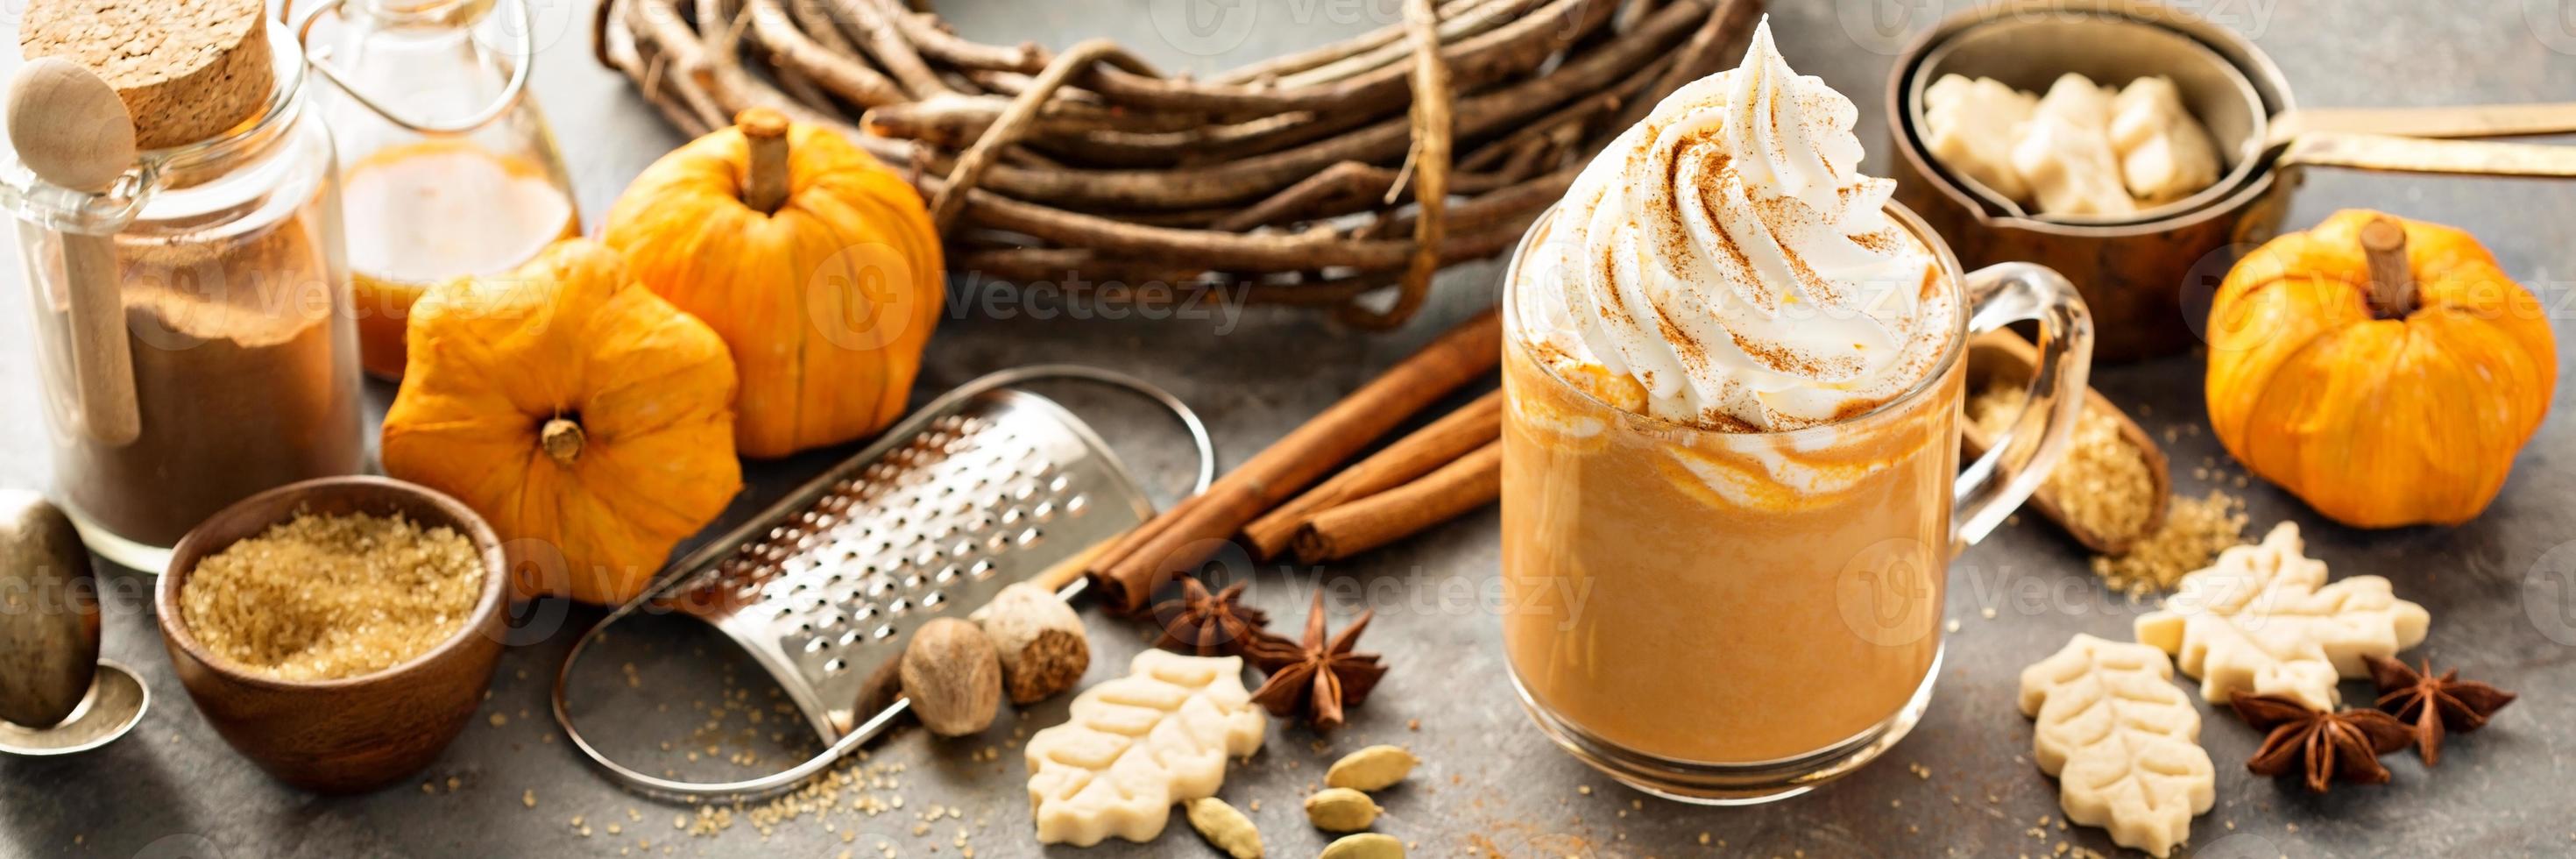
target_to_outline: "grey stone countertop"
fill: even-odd
[[[1416,844],[1415,856],[2041,856],[2067,845],[2112,853],[2101,831],[2058,826],[2057,785],[2028,762],[2032,727],[2014,708],[2018,671],[2082,632],[2125,640],[2140,606],[2102,593],[2072,542],[2031,516],[1964,554],[1950,571],[1947,617],[1958,623],[1928,716],[1883,762],[1805,797],[1752,809],[1708,809],[1660,801],[1618,786],[1552,746],[1520,710],[1506,675],[1488,594],[1497,566],[1497,520],[1490,509],[1345,564],[1253,572],[1250,598],[1292,629],[1319,581],[1342,619],[1366,604],[1379,615],[1363,642],[1394,669],[1347,729],[1325,736],[1275,725],[1260,755],[1230,771],[1223,795],[1251,812],[1276,856],[1314,855],[1326,839],[1302,820],[1298,802],[1337,754],[1379,741],[1413,746],[1426,762],[1408,784],[1383,794],[1384,830]],[[149,575],[111,573],[107,653],[142,670],[156,701],[146,721],[124,741],[80,757],[0,760],[0,855],[146,857],[968,855],[976,857],[1214,855],[1180,824],[1155,843],[1041,849],[1032,842],[1017,736],[1063,719],[1064,698],[1004,718],[984,737],[942,742],[910,727],[872,745],[863,771],[897,786],[866,792],[907,804],[872,817],[849,809],[861,791],[844,791],[832,813],[764,824],[748,809],[712,835],[674,829],[685,809],[620,792],[568,750],[546,712],[550,678],[590,610],[551,611],[504,657],[483,715],[419,777],[368,796],[319,798],[271,781],[213,735],[173,676],[149,615]],[[2192,827],[2198,856],[2567,855],[2576,851],[2576,648],[2576,430],[2562,408],[2521,454],[2511,482],[2485,515],[2460,527],[2363,532],[2337,527],[2260,481],[2243,491],[2256,529],[2295,519],[2337,575],[2382,574],[2435,618],[2421,654],[2522,694],[2486,731],[2450,742],[2438,770],[2393,754],[2394,784],[2315,794],[2243,771],[2257,734],[2204,705],[2203,739],[2218,769],[2218,805]],[[1208,416],[1227,464],[1238,462],[1450,324],[1491,303],[1500,267],[1478,262],[1448,272],[1423,318],[1394,335],[1367,336],[1294,311],[1111,315],[959,277],[915,399],[924,399],[990,370],[1068,360],[1133,372],[1169,386]],[[2256,36],[2309,105],[2406,105],[2576,98],[2576,7],[2563,0],[2183,0]],[[1001,42],[1111,36],[1171,68],[1216,69],[1395,21],[1395,0],[952,0],[942,5],[967,35]],[[2465,227],[2486,240],[2510,274],[2540,291],[2564,340],[2575,345],[2576,186],[2547,183],[2316,172],[2287,218],[2298,229],[2342,207],[2368,206]],[[542,4],[536,89],[561,137],[590,227],[629,178],[679,141],[619,78],[591,61],[587,3]],[[1774,1],[1773,24],[1789,62],[1856,98],[1873,173],[1886,170],[1879,88],[1901,38],[1968,0]],[[709,646],[717,637],[674,622],[666,632],[634,636],[636,685],[615,684],[599,711],[684,761],[722,689],[763,711],[765,676]],[[2201,428],[2201,361],[2186,356],[2098,371],[2097,387],[2158,433],[2173,426],[2176,491],[2196,494],[2241,474]],[[0,303],[0,485],[43,486],[50,481],[22,288]],[[1165,501],[1186,484],[1192,458],[1163,417],[1112,394],[1042,385],[1092,423]],[[753,465],[728,526],[849,451]],[[1121,674],[1145,627],[1084,608],[1099,652],[1089,680]],[[773,734],[794,748],[802,724],[773,712],[755,727],[738,711],[718,730]],[[1254,16],[1251,27],[1171,29],[1189,14]],[[771,767],[787,749],[769,749],[749,768],[698,760],[704,774]],[[377,414],[391,390],[370,385]]]

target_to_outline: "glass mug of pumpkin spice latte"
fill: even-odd
[[[2065,448],[2089,367],[2091,322],[2073,287],[2047,268],[2011,263],[1962,276],[1949,249],[1911,213],[1888,201],[1893,182],[1859,175],[1853,104],[1815,78],[1795,77],[1772,47],[1767,27],[1758,30],[1743,67],[1684,86],[1603,152],[1519,244],[1506,277],[1502,505],[1505,652],[1519,694],[1542,729],[1576,756],[1635,788],[1684,801],[1731,805],[1785,798],[1857,768],[1900,740],[1926,708],[1940,659],[1945,568],[1955,549],[1979,540],[2028,496]],[[1964,346],[1970,335],[2022,320],[2037,322],[2043,351],[2028,409],[1985,458],[1959,471]]]

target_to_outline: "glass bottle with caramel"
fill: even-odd
[[[498,0],[306,0],[294,13],[317,73],[334,84],[319,98],[340,154],[348,257],[363,367],[378,378],[400,379],[406,362],[405,325],[409,308],[430,287],[449,279],[512,270],[554,240],[579,234],[580,226],[568,175],[549,128],[525,85],[534,47],[530,0],[510,0],[508,15],[495,17]]]

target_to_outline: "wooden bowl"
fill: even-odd
[[[503,644],[506,570],[499,539],[478,515],[451,497],[417,485],[381,477],[351,476],[303,481],[255,495],[222,510],[182,537],[155,594],[159,628],[176,673],[200,711],[228,744],[283,782],[320,793],[353,793],[380,787],[425,768],[463,729],[482,701]],[[359,677],[317,681],[290,681],[249,674],[209,653],[187,628],[179,597],[200,560],[300,513],[401,515],[424,527],[447,526],[467,536],[483,559],[486,580],[472,613],[458,634],[405,663]]]

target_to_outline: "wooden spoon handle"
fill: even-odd
[[[135,160],[137,141],[134,123],[118,91],[84,65],[60,57],[41,56],[26,63],[8,83],[5,125],[20,161],[43,180],[81,193],[106,193]],[[120,446],[132,442],[140,432],[131,354],[112,237],[70,228],[60,229],[73,384],[82,414],[83,432],[101,443]]]
[[[97,441],[112,445],[128,444],[139,436],[140,425],[128,332],[111,237],[67,232],[63,234],[64,272],[68,288],[72,362],[85,430]]]

